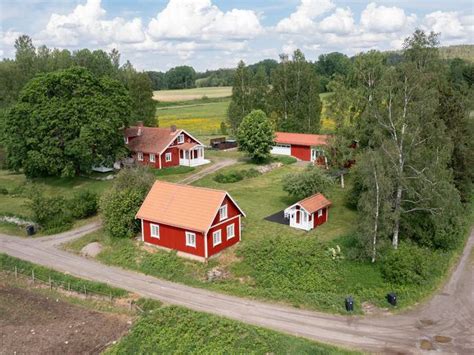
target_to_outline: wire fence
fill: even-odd
[[[16,265],[10,268],[3,266],[3,271],[14,276],[16,280],[21,276],[31,282],[31,285],[40,285],[44,287],[49,287],[50,290],[60,290],[83,295],[87,298],[98,298],[102,300],[108,300],[110,303],[115,304],[115,300],[123,297],[114,295],[112,291],[108,292],[102,292],[87,286],[87,284],[77,285],[79,284],[69,281],[59,280],[53,276],[49,275],[45,277],[44,273],[36,272],[34,268],[30,269],[24,269],[17,266]],[[142,313],[144,312],[142,308],[135,303],[132,299],[128,299],[128,306],[130,310],[136,310]]]

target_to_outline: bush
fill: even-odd
[[[429,262],[433,256],[429,250],[421,248],[417,246],[404,243],[401,243],[397,250],[392,249],[384,259],[381,266],[382,275],[386,281],[401,285],[412,284],[423,284],[428,279],[431,267],[431,263]]]
[[[100,201],[100,210],[102,214],[106,231],[113,237],[124,238],[132,238],[140,229],[140,225],[139,221],[135,220],[135,216],[148,192],[155,180],[153,175],[147,168],[135,168],[133,169],[123,169],[117,176],[111,189],[105,192]]]
[[[332,179],[321,169],[312,165],[309,165],[303,172],[291,174],[284,177],[283,186],[283,190],[293,197],[300,199],[310,196],[316,193],[324,193],[333,183]]]
[[[98,210],[98,196],[96,193],[89,191],[82,191],[75,194],[73,198],[68,201],[68,205],[71,212],[72,217],[79,219],[86,218],[92,216],[96,214]]]
[[[272,157],[272,160],[276,162],[280,162],[284,165],[289,165],[293,164],[297,162],[297,159],[291,156],[279,156],[277,157]]]
[[[215,175],[214,179],[216,182],[223,183],[234,183],[242,180],[248,178],[252,178],[262,174],[257,170],[251,167],[251,169],[243,170],[232,170],[228,172],[224,173],[219,173]]]
[[[5,188],[4,187],[0,187],[0,195],[8,195],[9,191]]]
[[[47,230],[58,232],[70,227],[72,222],[72,217],[67,205],[66,200],[60,196],[46,196],[42,191],[35,191],[32,195],[28,204],[33,214],[33,220]]]

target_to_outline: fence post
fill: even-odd
[[[129,309],[132,310],[132,300],[129,300]]]
[[[52,283],[51,276],[49,276],[49,286],[51,290],[52,288]]]
[[[111,304],[113,299],[112,298],[112,292],[109,292],[110,303],[111,301]]]
[[[15,266],[15,271],[14,269],[15,274],[15,278],[16,280],[18,276],[17,267],[17,266]]]
[[[87,292],[86,285],[84,285],[84,291],[86,298],[87,296]]]
[[[68,282],[68,290],[70,293],[70,282]]]
[[[32,279],[33,285],[35,282],[35,276],[34,269],[32,269]]]

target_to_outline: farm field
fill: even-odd
[[[153,99],[163,102],[171,102],[192,100],[201,99],[205,96],[205,97],[210,98],[218,98],[227,97],[231,96],[232,92],[232,87],[207,87],[203,88],[196,88],[176,90],[164,90],[154,91]]]
[[[8,353],[48,353],[53,349],[62,353],[102,353],[111,354],[160,353],[229,353],[275,354],[304,353],[345,354],[355,353],[334,347],[227,319],[174,306],[165,306],[159,301],[141,298],[126,293],[112,302],[105,298],[86,296],[81,294],[53,289],[37,284],[33,287],[26,276],[14,277],[12,273],[0,270],[0,334],[3,334],[2,343],[2,350]],[[128,307],[131,300],[137,307]]]
[[[131,269],[165,279],[236,295],[280,302],[294,306],[336,313],[345,313],[343,299],[352,294],[356,300],[356,313],[363,313],[366,307],[374,307],[381,312],[389,312],[385,297],[388,290],[397,292],[399,301],[397,309],[402,309],[420,301],[438,287],[456,253],[437,253],[433,258],[433,266],[430,278],[422,288],[415,284],[400,286],[384,281],[379,263],[375,265],[350,258],[351,247],[356,224],[356,212],[346,206],[346,195],[351,185],[351,178],[347,175],[346,190],[335,184],[327,194],[333,205],[330,210],[328,222],[314,230],[307,232],[264,220],[264,218],[283,209],[295,201],[282,190],[281,179],[287,174],[303,167],[294,164],[284,166],[259,176],[234,183],[223,184],[214,181],[214,175],[210,175],[194,183],[199,186],[223,189],[229,192],[246,213],[248,217],[243,220],[243,241],[236,246],[228,249],[217,259],[211,259],[208,265],[180,258],[173,252],[169,253],[145,246],[135,240],[113,240],[100,230],[66,245],[67,249],[77,252],[89,243],[97,241],[105,247],[97,257],[98,261]],[[253,164],[242,161],[236,165],[223,169],[221,173],[237,170],[256,168]],[[208,281],[206,274],[215,269],[222,271],[221,278]],[[341,256],[333,259],[330,248],[341,247]]]

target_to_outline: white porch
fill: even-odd
[[[204,146],[193,143],[185,143],[179,146],[179,158],[180,156],[179,164],[185,166],[193,167],[202,165],[210,163],[210,161],[204,158]]]
[[[305,210],[298,205],[293,205],[284,210],[284,214],[285,218],[288,218],[290,227],[301,229],[308,231],[313,229],[313,216]]]

